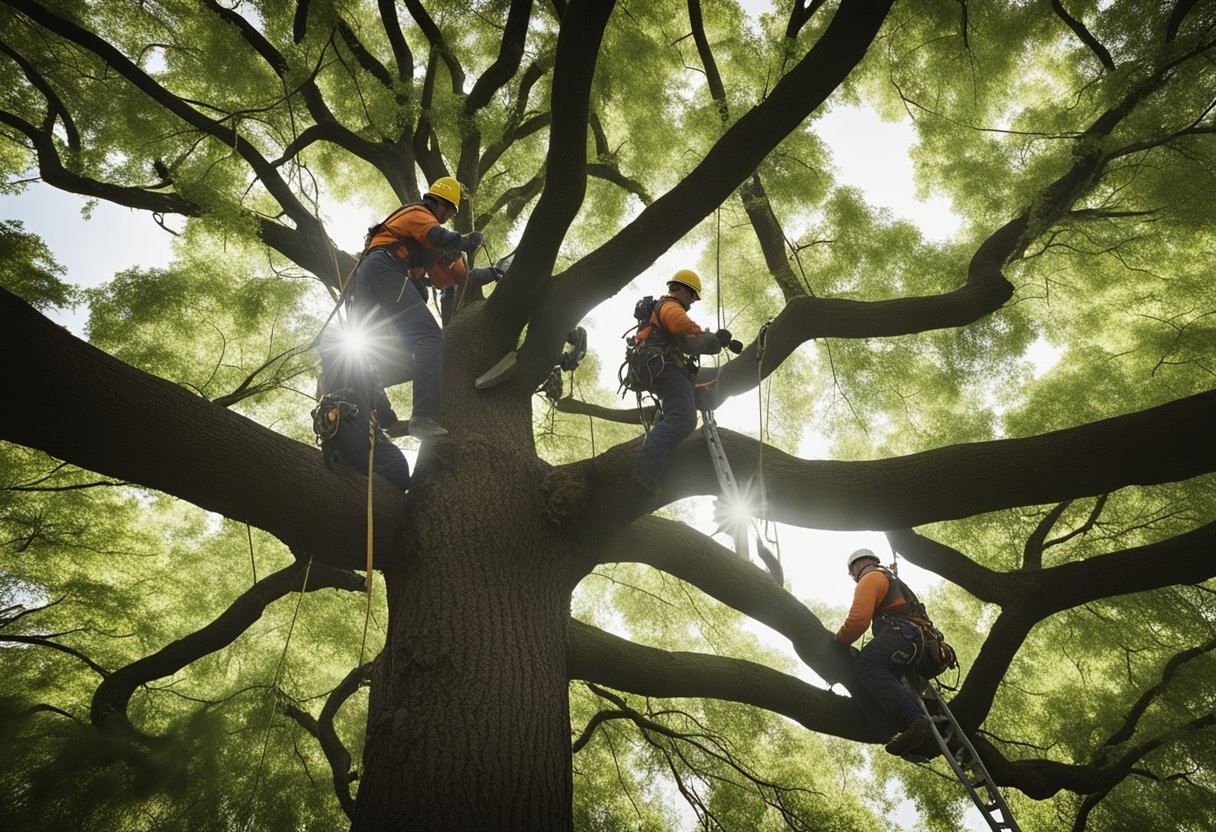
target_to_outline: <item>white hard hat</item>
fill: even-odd
[[[847,563],[847,569],[851,570],[854,563],[859,560],[865,558],[872,558],[876,561],[880,560],[872,550],[866,548],[862,548],[853,552],[848,556]]]

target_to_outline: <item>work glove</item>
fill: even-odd
[[[485,239],[484,234],[479,231],[475,231],[463,236],[461,244],[461,249],[467,252],[471,252],[484,245]]]
[[[724,347],[728,346],[731,341],[731,332],[727,329],[718,329],[715,335],[720,345]]]

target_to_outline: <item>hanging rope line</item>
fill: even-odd
[[[278,701],[279,687],[285,665],[286,658],[310,575],[313,560],[311,555],[303,572],[303,578],[282,651],[277,664],[271,686],[269,708],[263,742],[249,799],[250,805],[250,814],[243,829],[249,830],[252,826],[255,814],[253,803],[257,795],[267,754],[270,736],[273,726],[274,711]]]
[[[367,525],[366,530],[367,550],[365,588],[366,600],[366,609],[358,662],[357,666],[363,666],[372,606],[374,531],[373,492],[374,458],[377,422],[374,410],[369,419],[369,445],[367,483]]]
[[[246,522],[245,524],[247,533],[247,537],[251,562],[253,587],[257,585],[257,572],[250,524]]]

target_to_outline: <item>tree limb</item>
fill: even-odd
[[[260,580],[234,600],[232,604],[212,622],[153,653],[109,674],[94,692],[91,710],[92,724],[101,729],[115,729],[138,733],[130,723],[126,713],[129,700],[138,687],[152,680],[169,676],[204,656],[228,646],[258,620],[270,603],[293,591],[312,591],[328,588],[344,589],[355,592],[363,591],[364,580],[353,572],[297,561],[292,564]],[[307,585],[302,584],[307,574]]]
[[[9,292],[0,290],[0,327],[11,364],[10,381],[39,399],[41,406],[0,422],[0,438],[35,448],[98,473],[160,489],[217,513],[270,531],[296,552],[339,567],[362,568],[366,561],[365,522],[367,507],[366,480],[352,468],[324,469],[318,451],[287,438],[165,381],[129,366],[84,343]],[[407,497],[381,479],[373,495],[378,563],[399,556]],[[283,483],[291,483],[297,499],[286,501],[281,499]]]
[[[536,207],[522,240],[512,272],[487,302],[498,315],[505,316],[504,349],[529,319],[528,333],[519,355],[519,368],[509,385],[531,393],[552,367],[566,333],[597,304],[620,289],[728,197],[751,174],[767,154],[835,89],[857,64],[875,36],[891,4],[889,0],[844,0],[818,43],[776,86],[768,97],[732,125],[689,174],[607,242],[549,283],[555,253],[567,227]],[[550,160],[561,150],[568,163],[560,170],[549,169],[546,180],[567,189],[572,176],[583,180],[583,165],[568,162],[572,152],[582,156],[587,117],[585,106],[576,113],[578,144],[564,150],[553,144]],[[578,203],[565,196],[572,204],[559,210],[560,215],[573,215]],[[575,9],[573,5],[561,27],[564,36]],[[555,73],[555,125],[559,98]],[[542,198],[543,205],[555,188],[548,188]],[[538,248],[535,261],[530,253],[532,244]]]
[[[1144,410],[1034,436],[959,444],[888,459],[864,461],[803,460],[766,445],[763,450],[763,470],[757,469],[761,443],[726,429],[719,430],[737,481],[764,481],[767,497],[767,519],[805,527],[840,530],[900,529],[1020,506],[1045,504],[1112,491],[1127,485],[1149,485],[1178,481],[1216,471],[1216,444],[1209,441],[1211,424],[1216,423],[1216,391],[1209,391]],[[593,541],[668,502],[694,495],[717,493],[717,480],[700,436],[692,436],[677,447],[659,501],[640,496],[630,487],[632,466],[640,444],[640,437],[616,446],[592,458],[561,467],[568,474],[586,482],[588,504],[595,512],[570,515],[571,526]]]
[[[1078,37],[1098,58],[1104,67],[1111,72],[1115,71],[1116,67],[1108,50],[1093,35],[1082,22],[1072,17],[1064,7],[1061,0],[1051,0],[1052,7],[1056,14]]]
[[[570,625],[570,677],[598,683],[620,690],[648,696],[665,697],[708,697],[743,703],[784,715],[813,731],[863,742],[875,742],[884,739],[849,699],[810,685],[795,678],[750,661],[695,653],[666,651],[634,643],[572,619]]]

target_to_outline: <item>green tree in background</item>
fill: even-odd
[[[634,490],[629,473],[642,437],[636,416],[590,382],[542,416],[535,398],[573,327],[682,241],[721,252],[722,302],[736,332],[764,332],[712,376],[717,400],[771,391],[772,416],[761,438],[723,431],[737,476],[764,485],[764,518],[813,529],[885,529],[895,551],[944,578],[930,605],[965,663],[951,706],[1026,828],[1207,829],[1216,815],[1213,769],[1216,499],[1216,295],[1211,278],[1216,190],[1216,6],[1209,0],[1021,3],[932,0],[782,0],[754,26],[734,2],[247,0],[151,0],[142,3],[4,0],[0,10],[4,172],[149,213],[181,237],[168,269],[128,271],[90,292],[87,345],[36,312],[76,300],[49,251],[15,223],[1,225],[0,305],[10,397],[0,427],[0,619],[6,828],[197,829],[666,829],[683,821],[667,798],[679,793],[705,828],[876,829],[887,806],[880,783],[863,777],[863,745],[885,740],[847,696],[803,680],[806,669],[861,690],[830,636],[841,612],[785,592],[766,573],[663,511],[669,502],[718,490],[700,438],[682,444],[660,499]],[[382,216],[443,174],[458,177],[471,197],[456,227],[518,242],[509,273],[484,296],[470,289],[445,330],[444,437],[423,447],[409,493],[373,487],[375,588],[365,612],[367,485],[355,470],[327,471],[310,440],[311,341],[356,259],[352,241],[330,239],[323,220],[345,200],[375,205]],[[826,107],[849,103],[914,123],[918,185],[951,199],[964,224],[952,241],[934,244],[835,183],[815,122]],[[882,758],[873,774],[901,779],[929,828],[954,828],[963,793],[940,761],[922,766]],[[748,617],[789,638],[793,655],[776,654],[740,627]],[[513,349],[519,365],[506,382],[479,392],[472,382]],[[831,460],[795,456],[806,427],[832,437]],[[1022,356],[1040,339],[1062,354],[1041,379]]]

